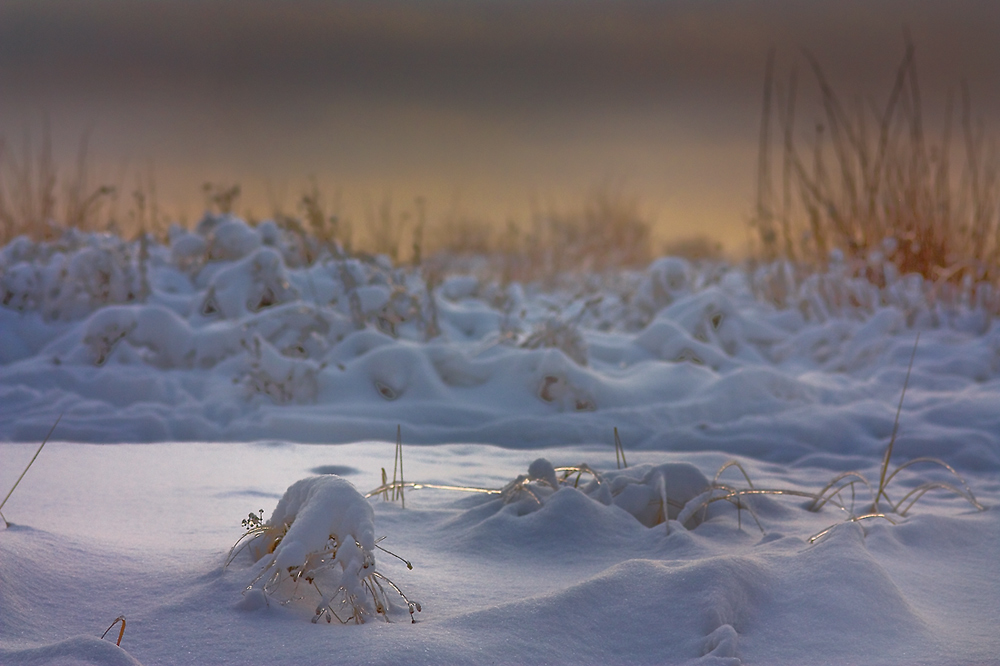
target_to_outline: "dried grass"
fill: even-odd
[[[968,484],[954,468],[938,458],[920,457],[909,460],[890,472],[889,466],[899,430],[900,416],[919,341],[919,334],[913,348],[895,417],[891,436],[880,466],[879,483],[875,486],[860,472],[852,470],[838,474],[817,493],[785,489],[765,489],[755,487],[744,467],[737,460],[731,460],[722,465],[714,477],[711,487],[697,499],[690,501],[678,519],[682,524],[701,511],[703,520],[709,504],[719,501],[727,501],[737,506],[738,518],[743,507],[750,511],[762,533],[764,530],[751,505],[742,503],[743,498],[755,495],[784,495],[812,499],[807,509],[816,512],[829,503],[848,514],[846,522],[857,522],[878,518],[896,524],[895,520],[882,510],[879,502],[884,499],[890,513],[904,517],[916,502],[931,490],[945,490],[964,499],[978,511],[984,511],[985,507],[979,503]],[[929,464],[945,469],[958,483],[927,481],[912,489],[894,503],[887,493],[887,488],[898,473],[916,464]],[[719,482],[720,476],[728,469],[734,467],[740,471],[748,487],[741,490]],[[856,514],[856,487],[859,483],[866,488],[871,498],[867,513]],[[834,524],[809,538],[811,544],[826,535],[838,525]],[[850,491],[849,502],[842,494]]]
[[[48,432],[33,456],[0,504],[0,510],[4,506],[39,455],[62,418],[61,413]],[[0,514],[0,520],[3,520],[5,527],[11,526],[1,512]]]
[[[760,138],[756,211],[752,221],[760,256],[766,260],[781,258],[823,269],[834,252],[878,284],[880,276],[869,268],[883,260],[893,264],[901,274],[916,273],[931,281],[1000,283],[1000,155],[996,142],[986,137],[983,126],[974,122],[968,85],[961,84],[960,146],[954,146],[953,91],[947,99],[944,126],[934,142],[927,136],[913,44],[906,38],[904,55],[886,102],[881,106],[860,104],[852,111],[833,88],[818,60],[806,50],[803,55],[818,87],[823,116],[816,124],[811,146],[804,147],[796,126],[797,78],[793,70],[784,88],[775,82],[773,52],[767,57]],[[771,129],[776,115],[782,153],[780,201],[775,193],[771,154],[775,138]],[[954,172],[953,157],[964,157],[960,175]]]

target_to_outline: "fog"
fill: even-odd
[[[363,220],[366,210],[389,196],[399,209],[423,195],[432,218],[452,214],[494,220],[525,220],[532,210],[576,207],[596,188],[610,188],[634,196],[657,225],[658,239],[708,234],[736,253],[745,246],[745,223],[753,208],[754,174],[765,62],[769,48],[776,48],[778,80],[799,69],[803,101],[815,94],[800,50],[814,53],[842,95],[884,103],[904,51],[904,29],[912,36],[929,121],[939,119],[948,90],[967,80],[977,116],[994,126],[1000,107],[995,77],[1000,68],[1000,8],[989,2],[555,2],[361,2],[261,1],[57,2],[0,2],[0,128],[9,155],[18,156],[28,134],[36,146],[47,119],[63,175],[69,173],[80,138],[89,132],[92,180],[113,182],[124,192],[152,181],[160,208],[168,218],[196,219],[202,207],[201,183],[242,184],[238,211],[261,217],[278,210],[294,213],[297,198],[313,177],[331,202],[339,192],[341,213]]]

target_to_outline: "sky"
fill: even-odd
[[[431,218],[452,214],[497,221],[526,219],[533,209],[570,210],[602,187],[634,196],[657,226],[659,239],[709,234],[735,253],[746,243],[746,222],[753,209],[755,167],[765,60],[774,47],[778,80],[798,69],[805,118],[815,92],[801,50],[813,52],[842,96],[884,103],[904,51],[904,28],[914,41],[927,117],[940,118],[948,91],[967,80],[977,116],[990,126],[1000,115],[1000,93],[994,79],[1000,68],[1000,6],[987,2],[747,2],[529,1],[321,2],[309,0],[15,1],[0,1],[0,127],[9,155],[20,155],[26,131],[37,146],[44,120],[49,122],[63,176],[69,175],[80,138],[90,132],[91,179],[115,183],[123,193],[152,180],[164,215],[196,220],[203,205],[202,182],[243,186],[237,212],[294,212],[298,197],[313,177],[331,203],[339,192],[341,213],[363,221],[365,212],[389,196],[399,211],[425,196]]]

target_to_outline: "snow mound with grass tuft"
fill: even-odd
[[[375,569],[374,511],[366,498],[348,481],[333,474],[302,479],[288,488],[267,522],[263,524],[250,513],[245,546],[256,561],[252,583],[246,588],[240,609],[255,610],[268,604],[267,597],[278,598],[282,605],[301,600],[310,589],[318,598],[313,623],[324,617],[330,623],[335,616],[340,622],[362,623],[369,617],[383,616],[386,620],[393,606],[384,588],[391,587],[406,602],[408,612],[421,609],[419,603],[409,601],[395,585]]]

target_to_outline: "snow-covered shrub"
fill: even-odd
[[[241,259],[260,247],[261,239],[257,232],[242,220],[231,216],[227,216],[214,225],[207,236],[207,250],[209,259],[215,261],[231,261]]]
[[[87,315],[100,307],[136,301],[145,295],[142,260],[139,243],[129,243],[108,234],[88,234],[72,233],[69,239],[48,243],[33,243],[25,238],[19,239],[0,254],[0,303],[9,308],[24,311],[39,311],[49,320],[73,320]]]
[[[311,588],[319,598],[312,621],[337,619],[342,623],[364,623],[368,618],[380,616],[387,620],[395,607],[385,589],[386,584],[399,595],[412,619],[413,612],[422,610],[420,604],[407,598],[396,585],[377,570],[375,557],[374,512],[368,501],[350,482],[336,475],[322,475],[299,480],[287,489],[268,521],[251,513],[243,524],[249,529],[230,554],[230,561],[243,549],[248,550],[255,561],[255,574],[245,593],[244,607],[266,603],[267,597],[278,598],[283,603],[298,599]]]
[[[117,307],[105,309],[91,317],[87,322],[83,340],[84,346],[88,349],[93,363],[98,366],[104,365],[117,344],[136,328],[137,324],[135,313],[129,309]]]
[[[57,347],[52,350],[66,356],[66,360],[102,366],[121,343],[134,350],[118,360],[128,358],[162,369],[192,368],[209,369],[227,357],[236,356],[243,348],[241,342],[245,336],[239,329],[217,327],[193,328],[174,312],[162,306],[148,305],[131,306],[117,305],[100,309],[87,318],[83,326],[82,347],[77,354]]]
[[[139,280],[135,260],[129,247],[120,241],[106,245],[92,246],[73,253],[68,262],[60,299],[62,307],[69,307],[75,302],[83,306],[89,311],[97,307],[114,303],[125,303],[135,300],[140,291]]]
[[[537,359],[532,381],[537,382],[536,395],[543,401],[559,407],[561,411],[593,411],[598,408],[593,390],[599,386],[595,383],[593,374],[582,368],[559,350],[546,350],[534,353]]]
[[[256,335],[244,345],[249,355],[249,366],[241,380],[249,398],[259,394],[267,396],[274,404],[305,403],[314,402],[318,394],[318,374],[325,366],[308,360],[284,356],[268,343]]]
[[[687,260],[677,257],[664,257],[652,262],[643,274],[635,293],[634,303],[651,315],[674,302],[679,297],[690,292],[692,267]]]
[[[675,520],[688,502],[702,493],[709,484],[708,480],[697,467],[688,463],[665,463],[658,465],[644,464],[606,474],[614,504],[628,512],[649,528],[668,519]]]
[[[21,311],[35,309],[41,296],[39,286],[40,278],[38,268],[26,262],[19,262],[6,268],[0,276],[0,303],[7,307]]]
[[[466,298],[473,298],[480,286],[480,281],[475,275],[452,275],[444,279],[440,287],[441,295],[450,300],[457,301]]]
[[[280,254],[272,248],[261,247],[241,260],[227,266],[213,275],[209,282],[207,293],[201,307],[202,314],[209,317],[218,314],[226,318],[238,318],[250,312],[256,312],[268,307],[298,299],[299,294],[290,282]]]
[[[174,264],[183,271],[197,272],[208,258],[208,244],[201,235],[189,232],[180,227],[175,225],[170,233],[171,258]]]
[[[321,358],[327,350],[356,329],[351,321],[334,309],[316,307],[299,302],[295,302],[266,309],[252,316],[242,326],[247,330],[252,331],[268,341],[284,356],[295,358]]]
[[[587,366],[587,347],[586,343],[576,326],[572,323],[554,317],[545,320],[538,325],[521,344],[521,347],[529,349],[550,348],[559,349],[580,366]]]
[[[556,404],[564,411],[593,411],[597,409],[597,405],[591,395],[579,386],[574,385],[565,373],[543,374],[541,382],[538,388],[538,397],[548,403]]]
[[[687,362],[708,366],[716,370],[734,365],[731,359],[721,350],[705,342],[696,339],[670,319],[666,317],[658,317],[634,338],[634,344],[660,360],[675,362]]]

